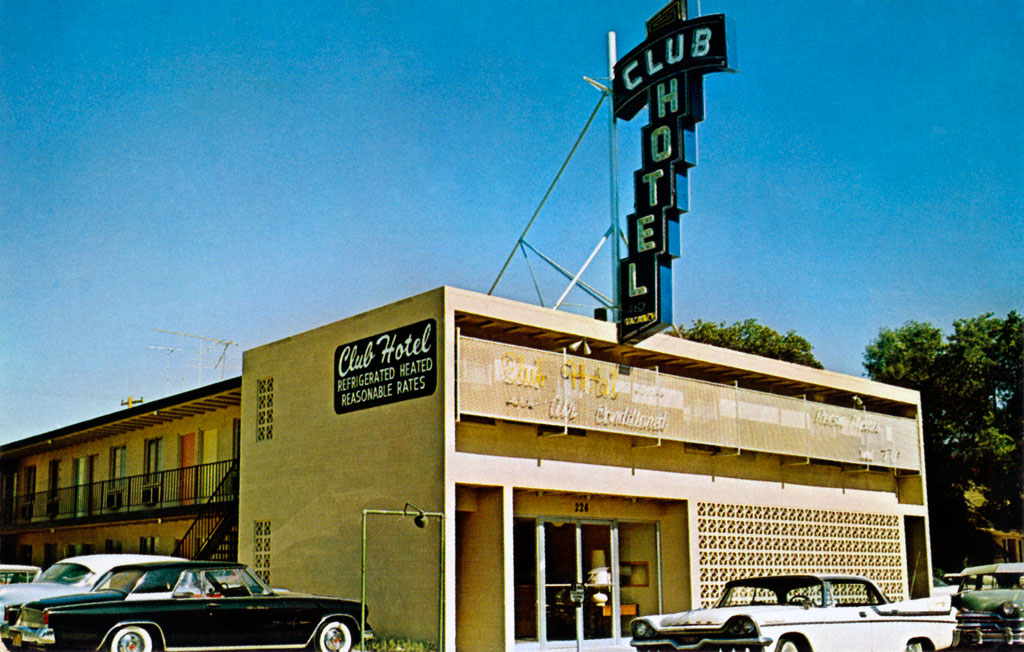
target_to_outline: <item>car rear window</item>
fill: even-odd
[[[85,584],[95,576],[90,569],[80,564],[72,563],[56,563],[41,574],[37,581],[52,582],[69,585],[80,585]]]

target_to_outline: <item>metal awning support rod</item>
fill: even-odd
[[[618,230],[613,226],[608,229],[581,268],[573,278],[553,307],[554,309],[558,309],[574,286],[577,284],[581,276],[591,263],[604,244],[612,235],[613,229]]]
[[[573,275],[566,269],[528,243],[527,241],[523,240],[521,245],[528,248],[549,265],[568,279],[572,279]],[[582,281],[578,281],[578,285],[592,297],[600,302],[607,307],[612,306],[612,301],[607,297],[588,284]]]
[[[527,248],[524,246],[520,246],[520,249],[526,262],[537,293],[540,304],[543,308],[545,304],[537,278],[527,253]],[[521,241],[520,245],[525,244],[525,241]]]
[[[602,95],[569,153],[527,225],[507,259],[502,269],[487,294],[492,294],[515,254],[515,250],[519,247],[557,183],[597,114],[605,98],[604,93]]]

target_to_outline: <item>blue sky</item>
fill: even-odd
[[[163,329],[240,342],[228,352],[226,375],[240,374],[241,351],[445,284],[486,293],[600,96],[582,77],[607,77],[606,33],[616,31],[620,57],[643,40],[645,22],[663,0],[472,2],[100,1],[0,2],[0,443],[115,411],[130,396],[154,399],[221,378],[221,369],[197,369],[199,341],[152,330]],[[1024,129],[1024,5],[1016,1],[783,2],[702,0],[701,14],[724,13],[734,21],[740,73],[710,75],[705,81],[707,117],[698,129],[699,165],[691,174],[691,211],[682,220],[683,257],[674,264],[676,320],[738,321],[748,318],[807,337],[826,368],[861,376],[863,349],[882,329],[918,319],[946,328],[957,318],[1024,308]],[[608,226],[609,200],[607,113],[601,113],[526,239],[568,267],[578,269]],[[641,115],[619,128],[621,215],[632,207],[631,173],[639,164]],[[518,255],[495,291],[502,296],[537,303],[528,265]],[[610,255],[603,249],[584,279],[605,292],[611,288]],[[546,303],[552,304],[565,285],[533,258]],[[576,291],[569,309],[589,313],[596,304]],[[211,347],[202,360],[209,367],[221,351]]]

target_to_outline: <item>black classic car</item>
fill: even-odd
[[[9,630],[15,644],[43,646],[59,650],[89,649],[116,652],[136,652],[262,648],[310,648],[324,652],[346,652],[360,642],[360,623],[365,621],[357,601],[287,592],[269,588],[244,565],[238,563],[185,561],[144,563],[115,568],[88,593],[44,599],[22,605],[16,622]],[[364,636],[372,636],[368,625]]]

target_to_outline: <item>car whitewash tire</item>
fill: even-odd
[[[353,638],[351,629],[343,622],[339,620],[331,620],[324,624],[319,631],[316,638],[316,643],[318,652],[349,652],[352,647]]]
[[[144,628],[136,626],[129,626],[118,629],[111,640],[109,648],[110,652],[153,652],[154,648],[151,636]]]

